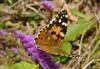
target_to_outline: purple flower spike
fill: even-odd
[[[16,55],[18,52],[17,48],[13,48],[15,47],[11,48],[11,49]]]
[[[22,42],[25,49],[28,53],[28,54],[32,56],[32,59],[37,61],[41,66],[43,69],[59,69],[59,66],[55,63],[54,62],[52,59],[51,55],[50,55],[43,51],[37,48],[35,41],[35,38],[31,35],[26,35],[19,31],[14,31],[14,32],[17,37],[18,38],[19,38],[21,42]],[[23,35],[22,36],[22,34],[23,34]],[[21,38],[22,37],[24,38]]]
[[[17,38],[23,39],[25,36],[25,34],[21,32],[14,29],[13,31]]]
[[[2,29],[0,29],[0,35],[6,35],[6,31]]]
[[[49,10],[53,10],[55,7],[54,3],[51,2],[47,0],[43,0],[45,1],[42,1],[42,5],[44,8]]]
[[[35,42],[35,40],[34,40],[32,35],[28,35],[24,38],[23,38],[22,42],[25,43],[29,43],[31,40],[34,44]]]
[[[59,69],[59,66],[52,61],[52,59],[51,55],[50,55],[43,51],[39,49],[38,48],[38,53],[39,51],[37,58],[38,56],[38,61],[43,68],[44,69]]]

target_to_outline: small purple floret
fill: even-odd
[[[6,31],[2,29],[0,29],[0,35],[6,35]]]
[[[16,55],[18,52],[17,48],[13,47],[12,49],[11,47],[12,53],[13,51]]]
[[[2,50],[0,50],[0,57],[2,57],[6,55],[6,52]]]
[[[42,5],[44,8],[49,10],[53,10],[55,7],[54,3],[51,2],[47,0],[43,0],[45,1],[42,1]]]

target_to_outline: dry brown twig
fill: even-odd
[[[26,5],[26,8],[28,8],[33,11],[37,13],[43,18],[45,18],[45,16],[43,15],[37,10],[33,7],[32,8],[31,4]]]
[[[18,1],[9,7],[10,8],[12,8],[18,4],[22,2],[22,0],[18,0]]]

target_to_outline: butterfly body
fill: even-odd
[[[37,43],[39,48],[40,48],[48,53],[56,55],[63,55],[67,54],[67,53],[63,51],[61,47],[62,45],[62,40],[63,40],[67,30],[68,22],[68,16],[66,11],[64,10],[60,12],[50,21],[50,23],[42,29],[36,38],[36,43]]]

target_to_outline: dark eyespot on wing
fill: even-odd
[[[61,37],[61,39],[64,39],[64,37]]]
[[[61,27],[64,28],[60,31],[63,32],[65,35],[67,30],[67,29],[68,28],[62,25]]]
[[[58,38],[62,36],[60,35],[59,33],[57,36]]]
[[[52,34],[56,34],[56,32],[52,31],[51,34],[52,36]]]

